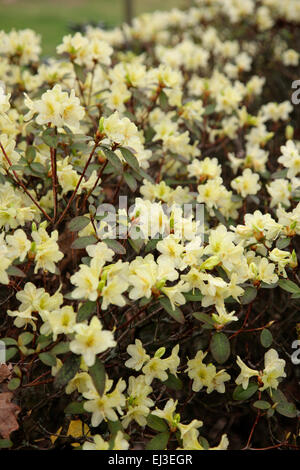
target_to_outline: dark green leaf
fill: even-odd
[[[79,231],[83,229],[90,223],[90,219],[88,217],[82,216],[77,216],[79,217],[75,217],[69,224],[68,227],[71,232],[74,232]]]
[[[26,160],[30,163],[34,160],[36,155],[36,151],[34,147],[32,146],[28,146],[26,150],[25,155]]]
[[[81,356],[74,355],[70,355],[65,362],[62,367],[58,372],[56,376],[55,375],[54,385],[57,389],[63,387],[68,384],[70,380],[74,377],[79,370],[81,362]]]
[[[178,391],[182,389],[183,385],[181,380],[173,374],[169,373],[168,375],[168,379],[162,383],[164,384],[164,385],[173,390],[174,390]]]
[[[169,432],[163,432],[158,434],[148,442],[146,446],[146,450],[165,450],[167,446],[169,439],[170,435]]]
[[[214,358],[219,364],[224,364],[222,363],[226,362],[230,355],[230,343],[227,337],[224,333],[220,332],[214,334],[211,340],[210,347],[211,352]]]
[[[83,405],[84,405],[84,402],[72,402],[64,409],[65,414],[82,414],[86,412]]]
[[[91,316],[92,314],[96,312],[97,307],[97,303],[94,301],[86,301],[79,309],[77,315],[77,319],[76,319],[78,323],[88,320]]]
[[[129,238],[128,241],[129,243],[137,254],[139,254],[144,244],[144,239],[140,238],[134,239]]]
[[[291,241],[291,239],[289,238],[281,238],[277,240],[276,245],[277,248],[282,250],[290,245]]]
[[[11,358],[12,359],[15,356],[18,351],[18,349],[14,348],[10,348],[6,349],[6,362],[9,362]]]
[[[199,312],[193,312],[193,316],[198,320],[204,322],[204,323],[209,325],[213,327],[215,323],[211,316],[207,314]]]
[[[96,239],[94,236],[83,236],[85,237],[81,237],[77,238],[73,243],[72,242],[71,249],[83,249],[90,245],[95,244],[97,240]]]
[[[269,393],[270,398],[272,399],[273,403],[283,402],[287,402],[287,399],[281,390],[277,389],[272,389],[268,391]]]
[[[243,401],[248,399],[255,394],[258,389],[258,385],[252,382],[250,382],[246,390],[245,391],[241,385],[238,385],[234,390],[233,395],[233,399],[237,401]]]
[[[129,187],[132,192],[135,192],[137,188],[137,182],[136,180],[130,173],[126,172],[124,174],[124,178],[126,183]]]
[[[26,277],[25,273],[15,266],[11,265],[11,267],[10,265],[6,271],[9,276],[12,276],[24,278]]]
[[[51,349],[51,354],[53,355],[57,355],[64,354],[68,352],[69,352],[69,342],[60,342]]]
[[[119,173],[123,171],[123,165],[120,159],[112,150],[104,148],[102,148],[104,153],[106,157],[113,166]]]
[[[32,333],[28,332],[23,332],[25,333],[20,334],[18,338],[18,342],[19,346],[25,346],[31,342],[33,340],[34,336]]]
[[[160,106],[163,110],[166,110],[168,107],[168,98],[165,92],[163,91],[161,91],[159,96],[159,100]]]
[[[293,403],[285,402],[279,402],[275,408],[276,411],[280,414],[286,417],[291,418],[295,418],[297,415],[297,411],[296,407]]]
[[[86,73],[84,67],[81,66],[75,63],[73,63],[75,73],[79,80],[83,83],[85,82],[86,78]]]
[[[297,284],[294,283],[294,282],[287,279],[280,279],[279,282],[279,286],[284,290],[290,293],[291,293],[295,294],[300,292],[300,289]]]
[[[57,135],[55,134],[55,130],[52,128],[48,128],[43,132],[42,137],[42,139],[47,146],[55,148],[57,147],[58,139]]]
[[[126,254],[126,250],[121,243],[116,240],[106,238],[108,239],[103,239],[103,242],[107,244],[107,246],[111,249],[117,254],[123,255]]]
[[[267,329],[265,329],[261,331],[260,337],[260,341],[263,347],[265,348],[269,348],[271,345],[273,341],[272,333]]]
[[[253,403],[253,406],[257,408],[262,410],[266,410],[270,408],[271,407],[270,403],[267,402],[262,400],[258,400]]]
[[[243,295],[240,299],[241,304],[244,305],[251,304],[249,303],[253,302],[257,295],[257,289],[254,287],[246,287],[245,291]]]
[[[165,421],[161,418],[153,414],[149,414],[147,418],[147,426],[156,431],[161,432],[168,431],[168,426]]]
[[[177,307],[173,310],[172,306],[168,298],[166,297],[164,297],[159,299],[160,303],[162,306],[171,317],[179,323],[183,324],[185,320],[182,311]]]
[[[157,242],[158,244],[159,239],[152,239],[146,244],[145,249],[145,253],[149,253],[154,251],[156,248]]]
[[[15,390],[19,387],[21,382],[20,378],[13,378],[13,380],[12,378],[8,384],[8,389],[11,391]]]
[[[215,111],[216,105],[214,104],[208,104],[210,105],[206,106],[205,110],[204,115],[209,115],[214,113]]]
[[[12,338],[1,338],[1,342],[2,342],[7,346],[17,345],[15,346],[19,345],[18,344],[16,340]]]
[[[46,352],[44,353],[40,353],[39,355],[39,359],[46,365],[51,367],[56,365],[56,357],[51,354],[51,353]]]
[[[184,293],[184,297],[185,297],[187,301],[197,302],[202,300],[203,299],[203,295],[201,293],[199,289],[195,289],[193,293],[193,291],[186,293]]]
[[[38,162],[34,162],[30,164],[30,168],[33,172],[38,174],[39,175],[44,175],[46,171],[45,167],[40,163]]]
[[[119,431],[123,431],[123,427],[121,422],[118,420],[116,421],[108,421],[108,424],[109,430],[112,436],[115,436],[118,432]]]
[[[92,378],[95,387],[99,395],[102,396],[105,388],[105,378],[106,380],[105,368],[103,364],[99,358],[96,358],[95,364],[93,366],[89,367],[89,373]]]
[[[120,147],[119,149],[121,152],[125,160],[131,168],[132,168],[136,171],[139,172],[140,169],[139,164],[137,159],[130,150],[124,147]]]

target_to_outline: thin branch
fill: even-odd
[[[85,165],[85,166],[76,186],[75,190],[70,198],[66,207],[56,223],[55,226],[56,227],[61,223],[69,209],[78,191],[80,185],[83,179],[87,169],[91,161],[99,142],[97,140],[96,142]]]

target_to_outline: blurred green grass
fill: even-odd
[[[124,0],[0,0],[0,30],[10,31],[13,28],[17,29],[32,28],[42,36],[42,42],[43,54],[48,55],[54,54],[56,45],[60,43],[62,36],[70,32],[69,27],[70,23],[83,23],[91,21],[97,22],[102,21],[111,26],[119,25],[124,19]],[[165,10],[180,6],[185,4],[185,0],[148,0],[134,0],[134,11],[135,15],[148,11],[159,9]]]

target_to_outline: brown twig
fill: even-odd
[[[95,151],[98,145],[98,140],[97,140],[94,145],[89,157],[86,163],[82,173],[79,179],[75,189],[73,193],[68,202],[66,207],[56,223],[55,226],[56,227],[61,223],[69,209],[76,195],[80,185],[83,179],[87,169],[91,161]]]

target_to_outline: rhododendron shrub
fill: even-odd
[[[57,56],[46,60],[41,56],[40,39],[32,30],[0,32],[0,300],[0,339],[5,348],[5,363],[0,366],[0,394],[11,393],[13,425],[0,419],[0,447],[25,448],[74,448],[105,450],[165,449],[176,450],[299,448],[299,356],[298,351],[300,281],[298,271],[300,220],[300,145],[299,110],[292,100],[293,81],[299,78],[300,6],[298,0],[198,0],[190,10],[150,13],[134,19],[133,24],[110,30],[88,27],[85,34],[66,35],[57,49]],[[194,215],[200,205],[201,220]]]

